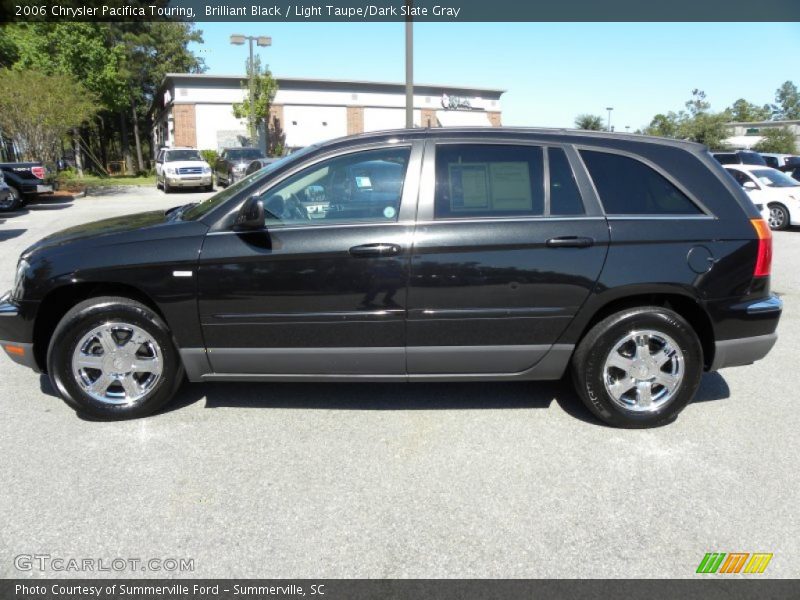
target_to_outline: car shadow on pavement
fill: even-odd
[[[204,383],[183,385],[174,399],[162,412],[168,412],[186,407],[205,398],[205,407],[326,409],[349,410],[453,410],[549,408],[553,402],[572,417],[593,424],[602,424],[585,406],[575,392],[567,376],[558,381],[522,382],[357,383]],[[725,399],[731,395],[725,379],[716,372],[704,374],[694,402],[702,402]]]
[[[567,376],[558,381],[524,382],[360,383],[233,383],[224,382],[204,383],[184,383],[172,401],[157,414],[163,414],[182,409],[205,399],[205,408],[316,409],[353,410],[469,410],[492,409],[548,409],[554,401],[565,413],[576,419],[596,425],[604,425],[587,409],[574,391]],[[704,374],[694,402],[720,400],[730,397],[730,389],[722,376],[715,372]],[[47,376],[40,375],[40,391],[49,396],[58,397]],[[83,420],[96,420],[79,414]]]
[[[7,240],[12,239],[21,235],[27,231],[27,229],[10,229],[6,230],[0,230],[0,243]]]

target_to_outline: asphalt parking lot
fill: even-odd
[[[0,355],[0,577],[87,576],[83,572],[18,571],[13,558],[24,553],[66,558],[193,558],[194,572],[106,572],[106,576],[289,577],[451,577],[692,577],[705,552],[769,552],[775,555],[763,577],[800,577],[800,487],[797,483],[797,458],[800,454],[800,368],[800,230],[776,233],[772,286],[785,302],[778,344],[765,361],[704,376],[697,400],[671,426],[645,431],[621,431],[602,426],[585,410],[567,382],[440,384],[186,384],[169,410],[148,419],[113,424],[81,420],[55,395],[46,380]],[[24,212],[0,216],[0,291],[10,288],[18,253],[42,236],[65,227],[106,217],[182,204],[210,194],[164,194],[153,189],[135,188],[106,195],[33,204]]]

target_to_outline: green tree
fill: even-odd
[[[753,122],[764,121],[770,119],[772,115],[772,108],[768,105],[759,106],[749,102],[742,97],[734,102],[732,106],[728,109],[731,115],[732,120],[736,122]]]
[[[800,94],[796,85],[791,81],[786,81],[777,89],[775,99],[776,103],[775,110],[775,118],[779,120],[795,120],[800,119]]]
[[[233,113],[236,118],[243,119],[248,119],[248,131],[251,144],[255,145],[258,128],[264,127],[268,143],[268,154],[272,156],[278,156],[282,153],[285,137],[280,126],[276,119],[270,119],[270,109],[275,96],[278,90],[278,85],[267,65],[261,69],[260,58],[256,55],[251,66],[249,57],[246,61],[246,71],[249,75],[251,68],[255,74],[254,88],[253,119],[251,123],[250,118],[250,100],[249,81],[244,82],[242,87],[245,95],[243,102],[233,104]]]
[[[575,119],[574,123],[578,129],[600,131],[604,129],[604,122],[601,116],[590,114],[580,114]]]
[[[79,22],[53,23],[16,23],[4,25],[0,37],[0,59],[16,70],[36,70],[46,74],[66,74],[81,82],[97,99],[100,110],[95,121],[85,124],[76,138],[81,143],[86,139],[105,165],[110,152],[132,166],[133,162],[128,136],[128,131],[133,130],[139,170],[143,167],[143,151],[139,133],[140,127],[148,124],[147,110],[166,72],[202,72],[206,65],[187,48],[190,42],[202,42],[202,33],[187,22],[152,22],[99,23]],[[145,5],[149,2],[134,1],[129,4]]]
[[[760,134],[763,138],[754,146],[754,150],[761,152],[792,154],[797,154],[797,147],[795,135],[791,130],[785,127],[779,128],[766,128],[761,130]]]
[[[649,135],[672,138],[677,136],[679,124],[679,116],[675,113],[671,111],[666,114],[660,114],[655,115],[648,126],[644,130],[644,134]]]
[[[92,118],[97,109],[97,99],[78,82],[71,77],[63,74],[47,75],[37,71],[18,71],[0,68],[0,89],[11,90],[36,90],[34,94],[0,94],[0,129],[17,141],[25,158],[53,162],[57,159],[63,139],[72,128]]]

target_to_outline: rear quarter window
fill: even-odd
[[[702,210],[678,188],[662,175],[644,163],[631,157],[606,152],[583,150],[580,153],[594,183],[606,213],[610,215],[692,215],[703,214]]]

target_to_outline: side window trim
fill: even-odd
[[[628,218],[632,217],[655,218],[668,218],[699,219],[716,218],[706,205],[672,176],[655,163],[635,153],[609,147],[578,144],[574,146],[590,180],[588,169],[579,153],[584,150],[594,152],[620,155],[635,160],[654,170],[682,193],[700,210],[701,214],[691,215],[687,214],[657,215],[645,213],[631,213],[607,215],[607,218]],[[600,197],[592,179],[592,184],[599,201]],[[603,206],[604,215],[605,210]]]

